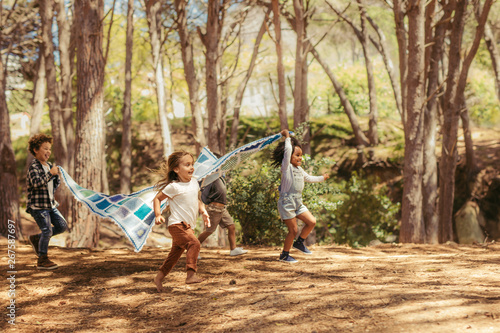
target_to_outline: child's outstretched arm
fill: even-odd
[[[304,177],[304,181],[306,182],[313,183],[317,183],[322,182],[328,179],[329,178],[329,174],[327,173],[325,173],[321,176],[312,176],[302,169],[302,170]]]
[[[153,200],[153,204],[155,216],[155,225],[159,225],[165,222],[164,218],[161,214],[161,202],[168,198],[168,196],[163,193],[161,191],[157,193],[157,194]]]

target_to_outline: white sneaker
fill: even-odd
[[[236,247],[236,248],[230,251],[230,256],[235,256],[244,254],[248,252],[247,250],[243,250],[242,248],[238,247]]]

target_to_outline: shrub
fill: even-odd
[[[326,226],[328,236],[337,243],[341,244],[346,243],[352,246],[361,246],[368,245],[370,241],[377,239],[382,241],[386,241],[398,235],[399,229],[398,222],[396,217],[400,208],[400,204],[392,202],[387,195],[387,190],[384,186],[377,189],[377,178],[369,177],[364,178],[362,173],[354,172],[349,180],[341,188],[343,204],[331,215],[331,222]],[[324,236],[325,240],[329,237]]]

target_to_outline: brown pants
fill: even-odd
[[[173,240],[172,247],[165,261],[159,269],[161,271],[166,275],[168,274],[175,265],[185,250],[187,249],[186,258],[186,270],[190,269],[196,272],[197,270],[197,260],[200,249],[200,244],[189,224],[183,222],[168,226],[169,233],[171,234]]]

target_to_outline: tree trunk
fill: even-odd
[[[444,104],[443,117],[444,115],[442,152],[440,166],[440,189],[439,210],[440,232],[439,239],[441,243],[451,240],[453,240],[453,209],[455,185],[455,174],[458,155],[457,148],[459,119],[460,113],[465,106],[464,95],[469,68],[476,53],[484,33],[484,26],[492,4],[492,0],[486,0],[476,28],[476,33],[470,50],[465,57],[462,66],[460,66],[462,53],[462,38],[467,16],[467,7],[468,1],[465,0],[457,2],[450,38],[450,44],[447,86],[444,97]]]
[[[395,27],[396,36],[398,43],[399,66],[400,74],[401,98],[402,113],[401,118],[403,126],[405,126],[407,122],[406,123],[407,92],[408,94],[406,87],[408,59],[406,52],[407,52],[407,38],[406,34],[404,18],[406,9],[404,7],[407,2],[400,0],[395,0],[393,3],[393,9],[396,29]]]
[[[495,38],[490,24],[486,21],[484,29],[484,37],[485,43],[489,52],[492,64],[492,67],[494,71],[495,77],[494,76],[496,91],[497,98],[500,102],[500,52],[497,46],[497,42]],[[477,17],[481,6],[477,6],[476,13]]]
[[[233,122],[232,123],[230,141],[230,150],[234,149],[237,145],[238,133],[239,119],[239,115],[244,93],[248,82],[253,72],[258,54],[259,47],[263,37],[266,30],[268,19],[271,9],[269,9],[265,16],[258,33],[255,41],[252,55],[248,69],[246,73],[245,77],[240,84],[237,89],[234,106]]]
[[[127,194],[131,193],[132,154],[132,142],[131,119],[132,115],[131,104],[132,74],[131,72],[132,62],[133,38],[134,24],[133,20],[134,8],[133,0],[128,0],[127,20],[126,43],[125,83],[124,102],[122,110],[122,127],[121,156],[120,179],[120,193]]]
[[[194,63],[193,50],[193,45],[188,31],[186,10],[187,0],[176,0],[175,3],[177,15],[177,31],[179,35],[185,78],[188,86],[190,102],[190,106],[192,115],[192,128],[195,138],[197,155],[202,150],[200,149],[206,145],[206,139],[204,129],[203,119],[199,103],[199,86]]]
[[[31,119],[30,124],[30,137],[38,133],[39,132],[42,119],[45,100],[46,87],[45,62],[45,58],[41,52],[37,61],[37,73],[34,82],[33,92],[31,105],[32,105]],[[28,154],[26,162],[25,171],[26,173],[34,158],[32,154]]]
[[[72,64],[73,58],[70,56],[74,55],[73,50],[75,46],[71,44],[71,23],[66,14],[65,5],[65,1],[57,1],[57,17],[59,37],[60,76],[60,85],[62,118],[65,130],[66,141],[67,145],[68,171],[72,173],[74,168],[74,147],[75,143],[74,120],[72,106]]]
[[[102,45],[103,39],[103,31],[102,24],[104,8],[103,1],[81,0],[75,0],[76,23],[78,27],[77,73],[77,90],[76,131],[77,135],[75,157],[75,180],[80,186],[97,191],[102,191],[102,163],[104,134],[103,129],[103,103],[104,61]],[[73,206],[73,216],[70,246],[75,247],[94,247],[98,244],[99,236],[99,218],[95,215],[85,206],[76,202]]]
[[[476,161],[473,143],[470,126],[469,115],[468,109],[465,102],[465,96],[462,97],[463,101],[464,109],[460,111],[460,115],[462,122],[463,134],[464,138],[466,154],[467,191],[466,195],[468,198],[471,194],[474,183],[475,177],[479,171],[477,166]]]
[[[425,80],[425,2],[417,0],[410,0],[408,11],[408,57],[407,96],[406,105],[407,115],[405,129],[404,181],[402,205],[402,217],[400,235],[400,241],[406,243],[423,243],[425,239],[425,230],[422,217],[422,185],[423,163],[424,110],[425,92],[424,94]]]
[[[146,0],[146,11],[149,29],[151,49],[155,74],[156,92],[160,124],[162,135],[164,157],[168,157],[173,151],[173,147],[166,109],[165,84],[163,74],[163,67],[161,57],[161,33],[162,29],[161,22],[161,2],[156,0]]]
[[[40,48],[45,59],[46,73],[48,102],[51,122],[53,141],[53,149],[56,163],[66,169],[68,169],[68,161],[67,146],[65,130],[63,119],[61,115],[61,106],[59,98],[59,84],[57,78],[54,55],[54,49],[52,31],[53,9],[53,0],[42,0],[40,3],[40,13],[42,24],[42,33],[43,47]]]
[[[308,51],[305,38],[306,38],[306,17],[304,11],[304,5],[303,0],[293,0],[293,3],[295,15],[295,23],[294,27],[297,37],[296,41],[295,64],[294,95],[294,127],[298,128],[300,124],[307,122],[308,119],[309,109],[307,97],[307,76],[308,72],[307,67],[307,55]],[[303,140],[304,139],[303,150],[305,154],[310,154],[310,131],[308,127],[305,130]]]
[[[213,152],[222,153],[225,148],[221,144],[221,140],[222,126],[221,128],[222,116],[220,106],[218,83],[219,50],[220,32],[219,19],[220,3],[216,0],[209,0],[207,10],[208,12],[206,28],[206,34],[201,37],[206,49],[206,88],[207,102],[208,124],[208,146]]]
[[[272,0],[273,20],[275,31],[275,40],[277,59],[278,90],[279,90],[278,112],[279,116],[281,129],[288,129],[288,120],[286,106],[287,99],[286,98],[286,85],[282,51],[282,47],[281,24],[280,15],[279,0]]]
[[[322,59],[314,47],[313,49],[312,47],[311,52],[315,58],[325,71],[332,83],[340,99],[342,105],[351,125],[357,146],[368,146],[369,144],[368,140],[361,129],[355,113],[353,108],[346,95],[343,89],[341,84],[330,69],[327,63]]]
[[[19,199],[18,191],[18,185],[16,173],[16,162],[10,134],[10,124],[5,92],[6,84],[5,70],[3,63],[3,57],[0,57],[0,175],[1,179],[0,184],[0,235],[7,237],[9,233],[9,220],[13,221],[16,228],[16,239],[20,239],[22,236],[20,228]],[[0,43],[2,38],[0,31]]]
[[[423,165],[424,169],[422,189],[423,201],[423,214],[426,237],[426,243],[435,244],[439,243],[438,234],[438,228],[439,228],[437,211],[438,175],[437,161],[435,152],[436,148],[438,116],[438,109],[439,105],[437,96],[439,87],[439,72],[443,54],[443,48],[447,22],[452,12],[450,6],[446,6],[442,17],[436,26],[433,38],[429,38],[426,44],[432,43],[431,52],[429,56],[429,67],[427,75],[427,97],[428,101],[425,111],[424,128],[424,160]],[[429,14],[425,16],[429,19]],[[434,25],[429,22],[429,26]]]
[[[396,75],[392,61],[388,53],[389,49],[387,45],[385,35],[379,27],[371,18],[372,17],[367,16],[368,20],[376,32],[379,38],[378,48],[376,43],[374,43],[382,57],[390,80],[394,95],[397,109],[400,115],[402,115],[402,110],[401,91],[400,86],[397,82]]]
[[[378,134],[377,132],[378,128],[377,124],[378,120],[378,116],[377,101],[375,81],[373,67],[370,54],[368,48],[368,41],[369,37],[368,32],[366,25],[366,11],[363,4],[361,0],[357,0],[359,5],[360,16],[361,22],[361,38],[360,40],[362,47],[365,60],[369,93],[369,102],[370,106],[369,115],[369,126],[368,137],[372,146],[378,145]]]

